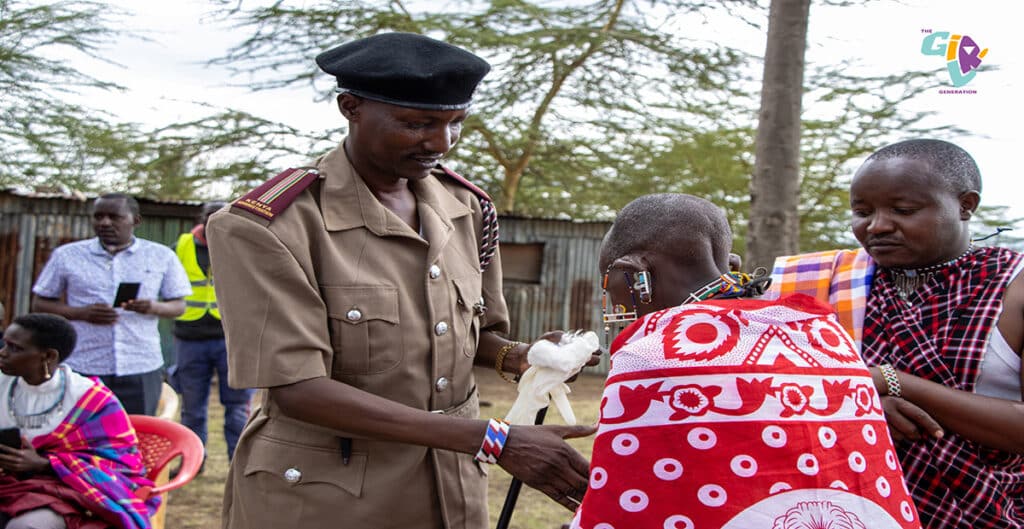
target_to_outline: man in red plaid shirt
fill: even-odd
[[[976,163],[966,151],[948,142],[927,139],[901,142],[883,148],[871,155],[855,174],[850,191],[853,232],[871,259],[868,280],[847,290],[860,289],[867,302],[861,318],[852,324],[862,333],[862,355],[872,370],[886,413],[910,491],[926,528],[1024,528],[1024,413],[1022,395],[1021,351],[1024,346],[1024,280],[1019,276],[1024,263],[1022,254],[1003,248],[974,248],[968,224],[980,201],[981,179]],[[772,288],[791,293],[800,273],[814,267],[797,257],[778,261],[775,276],[795,278],[787,287],[785,278]],[[796,292],[813,284],[805,273]]]

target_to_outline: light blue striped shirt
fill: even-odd
[[[181,298],[191,294],[191,287],[184,269],[171,248],[137,237],[131,246],[113,255],[106,251],[96,237],[63,245],[55,249],[33,287],[33,292],[41,297],[58,298],[66,294],[66,303],[71,306],[84,306],[98,303],[112,305],[119,282],[141,282],[138,299],[163,300]],[[77,346],[65,363],[79,373],[94,375],[127,375],[151,372],[163,366],[157,316],[118,309],[119,317],[114,325],[98,325],[83,321],[72,321],[78,335]]]

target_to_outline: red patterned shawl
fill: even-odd
[[[802,528],[889,529],[920,529],[914,504],[907,492],[870,374],[830,307],[800,293],[775,301],[715,300],[672,308],[646,316],[622,332],[612,345],[612,365],[602,399],[600,425],[594,444],[589,488],[572,524],[573,529],[643,528],[712,529],[798,529]]]

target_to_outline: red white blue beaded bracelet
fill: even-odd
[[[488,421],[488,425],[483,442],[479,450],[475,456],[475,459],[483,463],[496,464],[501,454],[508,437],[510,428],[510,424],[502,419],[492,418]]]

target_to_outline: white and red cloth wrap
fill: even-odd
[[[595,438],[588,491],[571,525],[575,529],[811,529],[920,529],[917,512],[907,491],[871,375],[829,306],[798,293],[775,301],[745,300],[714,300],[672,308],[648,315],[623,331],[611,345],[611,368],[602,399],[599,431]]]

